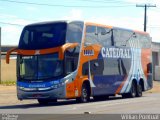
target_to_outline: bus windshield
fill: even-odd
[[[63,67],[64,65],[63,61],[58,59],[58,54],[56,53],[52,54],[42,55],[29,56],[25,56],[19,55],[18,58],[18,70],[20,79],[37,80],[48,79],[53,78],[62,77],[64,72]]]
[[[64,44],[65,42],[66,33],[67,25],[65,22],[59,22],[55,23],[45,24],[32,25],[26,26],[23,31],[20,39],[19,46],[20,49],[34,50],[39,49],[44,49],[54,47],[60,46]]]
[[[21,35],[18,48],[20,49],[29,50],[35,50],[51,48],[61,46],[65,44],[66,43],[79,43],[80,46],[81,42],[83,29],[83,25],[84,26],[82,22],[69,22],[71,23],[63,22],[52,22],[54,23],[49,23],[37,24],[29,25],[24,28]]]

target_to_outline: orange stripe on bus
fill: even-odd
[[[18,52],[18,54],[25,55],[30,55],[43,54],[47,54],[55,52],[58,52],[60,48],[61,47],[57,47],[53,48],[46,49],[36,50],[24,50],[20,49],[16,52]]]
[[[145,35],[149,35],[149,33],[141,31],[136,30],[132,30],[136,33],[137,33]]]
[[[112,26],[106,25],[94,23],[90,22],[86,22],[85,24],[86,26],[91,25],[101,27],[110,28],[110,29],[114,27]]]
[[[6,55],[6,63],[9,64],[10,53],[11,54],[13,52],[17,52],[18,48],[14,48],[10,50],[9,50]]]
[[[123,82],[122,82],[118,88],[115,93],[116,94],[120,93],[120,92],[126,81],[128,76],[126,75]]]

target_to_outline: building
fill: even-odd
[[[4,59],[5,59],[6,52],[11,49],[16,47],[18,46],[11,46],[3,45],[5,46],[1,46],[1,58]]]
[[[160,80],[160,43],[152,42],[152,60],[153,74],[153,79],[156,80]]]

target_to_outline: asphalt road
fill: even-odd
[[[136,98],[132,98],[124,99],[120,96],[113,98],[108,99],[110,100],[102,101],[95,101],[91,100],[91,102],[87,103],[76,103],[76,101],[74,100],[62,101],[62,100],[57,103],[52,103],[46,106],[39,105],[37,102],[33,103],[21,104],[8,105],[4,105],[0,106],[0,114],[4,113],[7,114],[82,114],[86,113],[95,114],[119,114],[142,113],[149,114],[151,113],[156,114],[160,114],[160,93],[146,93],[142,96],[144,97]]]

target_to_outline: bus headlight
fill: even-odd
[[[21,87],[17,87],[21,90],[26,91],[36,91],[38,89],[36,88],[29,88]]]
[[[55,83],[57,84],[54,84],[50,87],[54,89],[64,86],[67,82],[69,80],[62,80],[64,81],[60,80],[59,82],[56,81]]]

